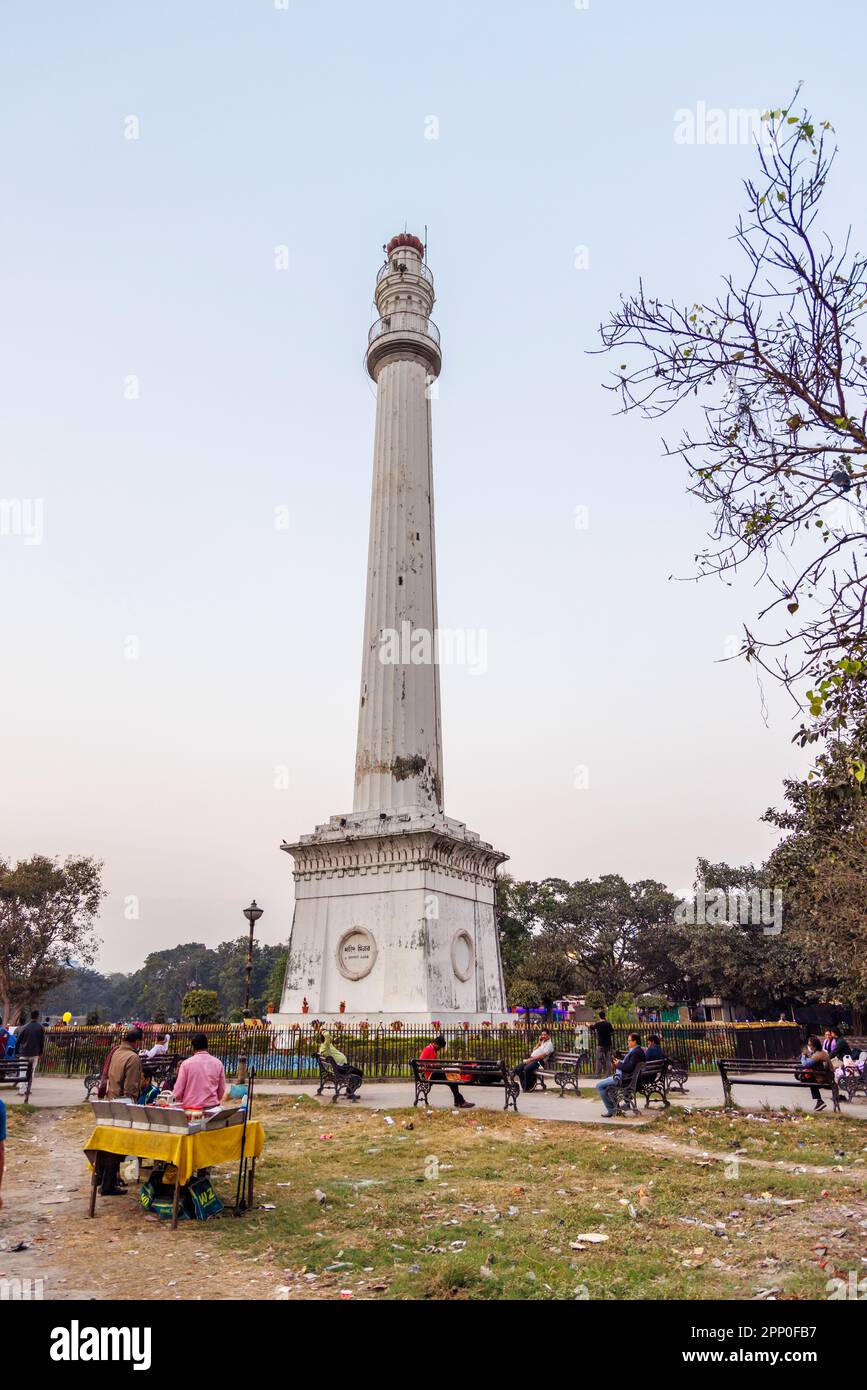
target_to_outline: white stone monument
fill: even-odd
[[[502,1021],[506,1012],[495,912],[495,874],[507,856],[444,814],[431,442],[431,386],[441,370],[440,335],[430,316],[436,295],[421,240],[404,233],[391,239],[376,282],[375,297],[380,317],[369,332],[366,363],[377,390],[371,518],[353,812],[332,819],[283,849],[294,857],[295,905],[284,991],[276,1024],[317,1019],[416,1024]]]

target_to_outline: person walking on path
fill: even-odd
[[[596,1075],[602,1078],[608,1078],[611,1072],[614,1031],[612,1024],[607,1020],[605,1010],[599,1010],[597,1021],[590,1025],[596,1036]]]
[[[419,1060],[423,1062],[435,1061],[439,1052],[446,1048],[446,1040],[442,1035],[438,1035],[419,1053]],[[466,1100],[461,1093],[457,1082],[447,1082],[452,1092],[455,1108],[474,1108],[474,1103]],[[438,1080],[447,1080],[445,1072],[441,1069],[427,1068],[427,1075],[429,1079]]]
[[[45,1028],[39,1021],[39,1011],[34,1009],[30,1015],[30,1020],[21,1031],[17,1038],[16,1055],[19,1059],[30,1061],[32,1065],[32,1077],[35,1077],[39,1062],[44,1052],[45,1040]],[[27,1083],[20,1083],[18,1089],[20,1094],[26,1095],[28,1088]]]

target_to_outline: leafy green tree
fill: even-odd
[[[101,864],[90,857],[68,858],[63,862],[38,855],[14,865],[0,859],[0,1010],[6,1024],[17,1022],[26,1006],[40,1000],[69,974],[74,960],[88,966],[94,958],[97,945],[95,921],[104,892],[101,885]]]
[[[499,874],[496,881],[496,913],[502,966],[507,995],[511,1000],[513,992],[513,982],[520,977],[522,964],[532,943],[533,928],[536,923],[533,900],[537,887],[534,883],[517,881],[509,873]]]
[[[684,922],[678,912],[676,921],[662,932],[659,944],[670,960],[678,997],[694,1004],[704,997],[729,998],[760,1014],[805,1001],[812,967],[785,928],[779,935],[773,897],[775,885],[767,867],[737,866],[698,859],[695,888],[706,895],[706,921]],[[762,921],[763,911],[772,920]]]
[[[211,988],[215,985],[216,967],[215,953],[201,943],[193,942],[149,953],[142,968],[130,978],[129,1010],[132,1016],[153,1017],[158,1010],[170,1017],[178,1018],[184,997],[194,987]]]
[[[183,1019],[192,1021],[198,1024],[219,1021],[221,1012],[218,994],[215,990],[196,988],[188,991],[183,1000],[181,1015]]]
[[[543,929],[532,941],[523,955],[519,968],[519,973],[513,978],[507,996],[509,1003],[529,1009],[542,1006],[550,1015],[555,999],[574,989],[576,976],[575,964],[560,948],[559,944]]]
[[[540,883],[533,902],[540,925],[540,937],[551,950],[560,952],[573,966],[573,978],[580,981],[585,989],[598,989],[609,1001],[624,991],[634,995],[665,987],[672,977],[671,964],[662,946],[661,930],[671,924],[677,900],[662,883],[646,879],[629,885],[620,875],[605,875],[596,880],[580,880],[574,883],[550,878]]]
[[[246,985],[246,967],[249,937],[243,936],[222,943],[217,947],[213,982],[219,993],[222,1008],[227,1016],[243,1010]],[[270,986],[271,976],[279,959],[285,952],[281,947],[261,943],[254,939],[253,956],[253,969],[251,981],[251,1010],[257,1013],[263,1012]]]
[[[281,1004],[288,958],[288,950],[280,949],[274,960],[265,987],[265,1005],[273,1003],[275,1010],[279,1010]]]
[[[812,981],[812,998],[844,1000],[862,1011],[867,1007],[867,892],[867,797],[863,782],[852,777],[853,746],[862,746],[853,738],[832,740],[807,778],[787,780],[784,784],[786,806],[766,812],[764,819],[785,833],[764,869],[767,877],[781,888],[784,906],[784,937],[792,943]]]
[[[104,975],[97,971],[75,963],[62,981],[43,996],[41,1007],[46,1014],[56,1016],[67,1009],[75,1015],[86,1014],[93,1010],[100,1011],[103,1017],[114,1018],[113,1008],[115,991],[111,981]]]

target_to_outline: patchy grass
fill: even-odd
[[[307,1096],[263,1100],[256,1109],[268,1132],[266,1154],[257,1174],[257,1202],[275,1207],[213,1226],[214,1242],[236,1258],[267,1259],[285,1272],[285,1296],[490,1299],[659,1298],[740,1298],[774,1290],[778,1296],[822,1298],[832,1274],[861,1268],[860,1251],[867,1222],[867,1170],[847,1166],[860,1153],[867,1130],[842,1117],[776,1114],[765,1122],[712,1112],[668,1113],[640,1132],[546,1121],[500,1113],[397,1110],[388,1113],[318,1104]],[[228,1198],[234,1179],[227,1173],[217,1188]],[[777,1160],[800,1165],[803,1171],[764,1166]],[[737,1158],[736,1164],[705,1156],[704,1150]],[[831,1162],[837,1144],[852,1156],[843,1160]]]
[[[13,1105],[7,1105],[7,1132],[10,1137],[16,1134],[23,1126],[22,1121],[27,1117],[37,1113],[38,1107],[29,1102],[22,1101]]]
[[[77,1290],[81,1296],[263,1298],[465,1299],[684,1298],[825,1298],[829,1279],[860,1270],[867,1221],[867,1127],[844,1116],[776,1112],[668,1111],[640,1128],[544,1121],[500,1111],[392,1110],[322,1104],[306,1095],[260,1098],[255,1108],[267,1131],[266,1151],[257,1169],[256,1210],[239,1219],[183,1224],[174,1232],[130,1199],[99,1202],[96,1221],[87,1219],[87,1171],[80,1151],[92,1121],[85,1109],[10,1109],[4,1216],[8,1236],[30,1241],[33,1272],[50,1271],[50,1290]],[[236,1167],[215,1169],[214,1183],[228,1209],[235,1199]]]
[[[720,1151],[743,1151],[741,1157],[837,1169],[861,1168],[861,1180],[867,1180],[867,1123],[849,1117],[844,1110],[838,1115],[782,1108],[771,1110],[741,1108],[730,1112],[719,1110],[695,1110],[690,1113],[672,1106],[669,1111],[658,1114],[652,1129],[693,1146],[714,1147]]]

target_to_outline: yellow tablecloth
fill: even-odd
[[[99,1151],[125,1156],[162,1160],[178,1167],[181,1185],[185,1185],[197,1169],[241,1160],[242,1125],[184,1135],[123,1127],[97,1125],[83,1148],[89,1163],[93,1164],[94,1154]],[[244,1156],[257,1159],[263,1152],[265,1133],[260,1122],[247,1123]]]

